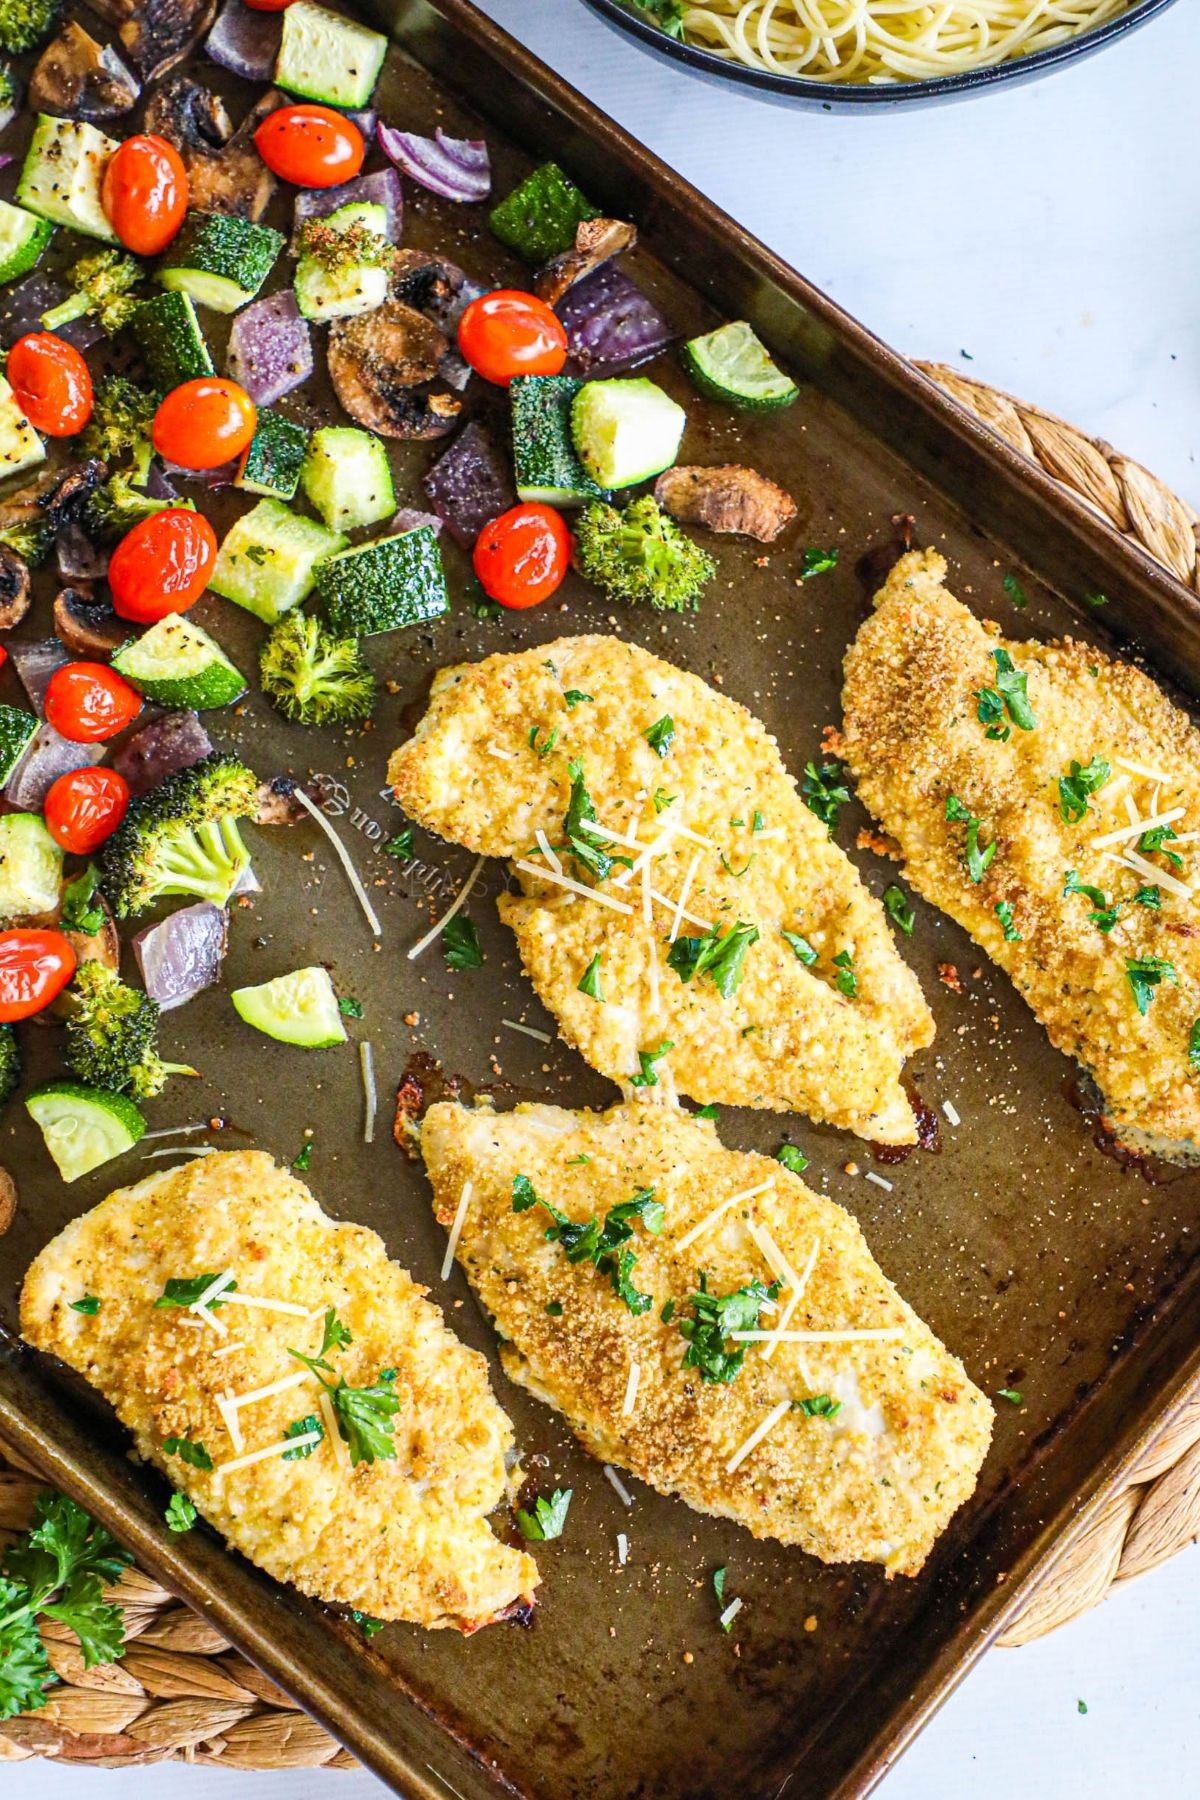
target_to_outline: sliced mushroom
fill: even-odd
[[[772,542],[796,515],[796,504],[788,494],[774,482],[751,469],[736,465],[724,465],[710,468],[690,466],[673,467],[659,477],[654,490],[655,499],[674,519],[687,523],[701,523],[714,532],[746,535],[765,543]]]
[[[117,26],[122,43],[143,80],[148,84],[186,57],[213,22],[218,0],[90,0],[91,9],[107,22]]]
[[[262,97],[236,130],[221,98],[200,83],[183,74],[173,77],[147,104],[145,130],[165,138],[179,151],[188,175],[190,204],[198,210],[226,212],[257,222],[266,210],[277,184],[254,147],[253,134],[266,116],[283,104],[283,95],[273,89]]]
[[[76,21],[66,23],[54,40],[46,47],[33,70],[28,88],[28,103],[35,112],[64,115],[90,121],[113,119],[132,111],[140,95],[140,83],[111,46],[102,46]]]
[[[555,305],[571,286],[617,256],[633,248],[637,241],[637,230],[631,223],[607,218],[584,220],[577,226],[574,246],[554,258],[540,269],[534,278],[534,291],[546,304]]]
[[[32,584],[30,571],[25,562],[5,545],[0,544],[0,631],[7,631],[21,622],[28,612],[32,601]]]
[[[433,252],[410,248],[397,250],[393,263],[391,289],[393,297],[426,316],[442,331],[448,331],[456,318],[458,297],[466,282],[464,271],[457,265]]]
[[[56,597],[53,609],[54,631],[64,647],[75,656],[88,660],[107,661],[121,644],[130,639],[129,627],[110,607],[95,600],[90,587],[82,584],[63,588]]]
[[[353,418],[381,436],[400,439],[435,439],[452,430],[462,403],[449,393],[428,388],[449,345],[443,333],[421,312],[394,299],[375,310],[338,322],[331,330],[328,351],[329,373],[340,403]]]
[[[37,498],[37,503],[43,514],[58,529],[67,521],[77,518],[86,500],[108,477],[108,466],[99,459],[93,458],[84,463],[72,465],[54,472],[46,481]]]

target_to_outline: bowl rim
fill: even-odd
[[[745,85],[770,94],[820,104],[826,110],[869,105],[913,104],[941,97],[951,98],[1014,80],[1028,80],[1102,48],[1166,10],[1175,0],[1133,0],[1126,10],[1093,29],[1031,55],[950,75],[892,85],[836,84],[751,67],[671,37],[650,22],[637,16],[618,0],[584,0],[600,16],[663,57],[674,60],[704,76]]]

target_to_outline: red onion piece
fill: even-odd
[[[453,202],[477,202],[486,198],[491,190],[490,166],[486,142],[448,139],[439,129],[435,139],[401,131],[380,122],[376,136],[385,154],[408,176],[430,192]]]
[[[442,518],[451,534],[466,548],[471,549],[485,524],[517,503],[512,475],[485,428],[473,420],[452,439],[451,443],[426,474],[422,484],[433,510]]]
[[[336,109],[343,111],[345,117],[359,129],[368,147],[375,136],[378,122],[378,114],[374,108],[365,108],[361,109]]]
[[[240,0],[226,0],[205,44],[206,53],[216,64],[247,80],[266,82],[272,78],[282,38],[282,14],[252,10]]]
[[[301,191],[296,195],[293,231],[293,248],[298,242],[300,228],[305,220],[326,217],[346,204],[375,204],[383,206],[386,214],[386,236],[391,243],[398,243],[401,235],[403,212],[403,195],[399,177],[393,168],[376,171],[331,188]]]
[[[290,288],[254,302],[236,315],[232,325],[227,354],[227,371],[243,386],[257,405],[271,405],[309,378],[314,368],[311,336],[307,322],[301,316]]]
[[[44,717],[44,697],[52,675],[72,658],[56,635],[34,643],[15,643],[11,646],[10,655],[13,666],[33,708],[39,717]]]
[[[167,917],[135,934],[132,944],[146,992],[164,1012],[178,1007],[203,990],[219,983],[228,934],[228,914],[207,900],[178,910]]]
[[[630,368],[662,352],[678,335],[657,306],[625,273],[610,263],[572,286],[555,308],[567,332],[569,348],[568,374],[585,375]]]
[[[82,527],[69,519],[58,530],[56,541],[57,566],[60,578],[66,582],[102,580],[106,574],[108,561],[107,552],[94,544]]]
[[[406,507],[398,510],[388,526],[385,535],[395,535],[426,527],[430,528],[437,537],[443,528],[443,520],[440,515],[413,508]]]
[[[105,752],[104,744],[84,744],[72,742],[63,737],[48,723],[43,723],[31,741],[28,749],[15,768],[4,790],[5,798],[21,810],[40,810],[50,787],[61,775],[99,763]]]
[[[12,288],[5,288],[0,296],[0,345],[7,348],[23,335],[42,330],[41,317],[67,297],[69,290],[65,282],[57,276],[38,270]],[[82,351],[105,339],[106,334],[94,315],[89,314],[70,321],[56,329],[55,334]]]
[[[16,108],[11,107],[0,110],[0,130],[4,130],[16,115]],[[6,167],[16,159],[12,152],[0,152],[0,168]]]
[[[165,713],[147,723],[125,740],[112,756],[110,765],[126,779],[134,796],[145,794],[171,774],[197,763],[212,752],[213,746],[195,711]]]

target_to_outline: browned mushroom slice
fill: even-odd
[[[772,542],[795,516],[797,507],[791,497],[774,482],[751,469],[736,464],[712,467],[682,466],[667,470],[656,482],[654,494],[659,504],[679,522],[703,524],[714,532],[746,535],[765,543]]]
[[[95,600],[89,586],[81,585],[63,587],[56,597],[53,609],[53,621],[55,633],[66,649],[75,656],[89,660],[107,661],[130,636],[129,628],[110,607]]]
[[[375,310],[340,321],[331,330],[328,351],[329,372],[339,402],[353,418],[381,436],[402,439],[434,439],[452,430],[462,403],[450,393],[428,390],[448,345],[444,334],[422,313],[394,299]]]
[[[40,57],[31,74],[27,97],[30,108],[37,113],[61,114],[88,121],[114,119],[131,111],[140,96],[140,83],[113,48],[99,44],[77,21],[65,24]]]
[[[198,210],[224,212],[256,221],[263,217],[277,183],[255,149],[252,135],[264,118],[284,101],[282,94],[272,89],[260,99],[235,132],[225,105],[215,93],[185,75],[175,76],[148,102],[144,129],[168,140],[179,152],[188,174],[190,204]]]
[[[546,304],[554,305],[577,282],[617,256],[633,248],[637,241],[637,229],[628,222],[606,218],[584,220],[577,226],[574,246],[551,260],[538,271],[534,280],[534,291]]]
[[[32,598],[31,572],[25,562],[5,545],[0,544],[0,631],[7,631],[21,622],[29,610]]]
[[[90,0],[91,9],[107,22],[117,26],[122,43],[143,80],[148,84],[187,56],[212,23],[218,0]]]

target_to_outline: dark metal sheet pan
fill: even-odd
[[[640,1489],[629,1513],[551,1413],[495,1376],[537,1479],[575,1488],[569,1534],[541,1555],[545,1581],[533,1629],[494,1627],[467,1641],[395,1627],[366,1645],[352,1626],[265,1579],[202,1532],[173,1540],[162,1526],[163,1483],[130,1465],[107,1414],[15,1343],[16,1290],[30,1257],[71,1215],[156,1165],[133,1159],[64,1190],[17,1107],[0,1124],[0,1158],[19,1174],[21,1210],[0,1248],[0,1428],[406,1796],[482,1800],[504,1791],[539,1800],[797,1800],[864,1793],[996,1633],[1068,1526],[1080,1527],[1199,1366],[1194,1173],[1149,1182],[1103,1153],[1073,1098],[1072,1074],[1005,982],[952,925],[923,906],[910,954],[937,1016],[938,1042],[911,1069],[927,1101],[952,1100],[964,1122],[929,1153],[888,1171],[891,1193],[843,1172],[871,1157],[855,1140],[795,1122],[816,1183],[857,1213],[885,1270],[987,1388],[1021,1387],[1025,1408],[1004,1408],[975,1502],[958,1517],[920,1580],[887,1582],[877,1570],[829,1569]],[[534,1092],[570,1104],[607,1103],[612,1092],[574,1056],[502,1030],[502,1017],[545,1025],[488,902],[473,904],[490,960],[484,978],[449,975],[435,954],[410,965],[402,953],[470,859],[425,841],[409,874],[373,851],[394,820],[383,771],[439,664],[578,630],[615,628],[723,685],[768,721],[793,768],[815,753],[823,725],[837,720],[841,657],[895,541],[893,514],[913,514],[918,540],[944,549],[963,597],[1019,630],[1000,578],[1013,569],[1027,593],[1030,633],[1099,630],[1080,596],[1105,592],[1104,628],[1133,641],[1185,691],[1200,692],[1200,616],[1194,596],[985,430],[461,0],[413,0],[375,15],[394,28],[403,52],[385,77],[384,110],[415,129],[477,127],[482,112],[503,188],[531,159],[553,154],[600,201],[643,227],[637,270],[687,330],[744,315],[807,382],[796,407],[768,421],[734,420],[690,398],[689,456],[750,461],[784,482],[802,503],[796,531],[759,566],[745,545],[721,547],[722,578],[696,619],[617,618],[580,587],[538,613],[486,623],[463,604],[468,567],[450,555],[456,611],[434,628],[374,642],[376,664],[395,684],[370,733],[353,742],[287,730],[252,704],[240,720],[214,722],[219,741],[239,744],[261,772],[321,770],[341,783],[340,822],[376,882],[385,942],[374,954],[336,868],[310,836],[262,831],[254,842],[264,892],[235,918],[229,981],[255,981],[320,956],[366,1005],[384,1099],[419,1046],[475,1082],[500,1080],[500,1100]],[[354,1056],[306,1057],[244,1033],[219,992],[174,1015],[168,1037],[205,1066],[204,1088],[177,1086],[155,1106],[153,1125],[223,1113],[228,1147],[254,1141],[286,1161],[315,1128],[311,1185],[328,1210],[375,1226],[401,1261],[430,1283],[463,1338],[490,1352],[492,1338],[457,1275],[446,1290],[436,1281],[442,1246],[422,1176],[386,1138],[364,1148]],[[491,238],[410,188],[406,240],[440,245],[483,280],[513,273]],[[257,627],[203,602],[199,613],[244,666],[253,666]],[[727,1110],[721,1130],[733,1145],[774,1149],[782,1121]],[[718,1631],[709,1576],[722,1563],[746,1605],[731,1637]],[[800,544],[839,545],[837,570],[801,587],[795,568]],[[878,860],[853,848],[857,813],[840,833],[877,892],[890,877]],[[411,493],[429,453],[413,446],[397,458]],[[964,974],[962,997],[938,982],[947,961]],[[54,1063],[48,1032],[34,1055],[35,1074]],[[630,1535],[630,1566],[617,1568],[616,1531]]]

